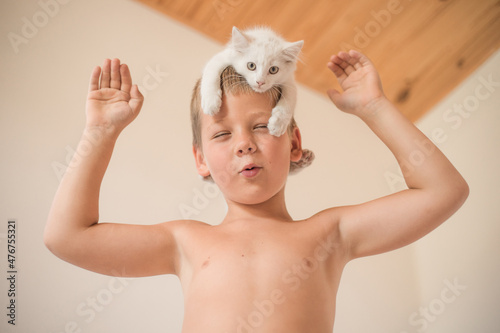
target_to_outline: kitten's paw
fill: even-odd
[[[288,119],[285,117],[279,117],[275,115],[272,115],[269,120],[268,123],[268,127],[269,133],[273,135],[278,137],[282,135],[286,132],[288,125]]]
[[[213,115],[217,113],[219,110],[221,106],[222,101],[220,95],[215,93],[211,93],[213,94],[207,94],[207,96],[202,96],[201,106],[204,113],[209,115]]]

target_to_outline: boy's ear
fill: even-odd
[[[193,146],[193,152],[195,160],[197,170],[199,175],[203,177],[207,177],[210,176],[210,172],[207,165],[202,152],[201,148],[199,148],[195,146]]]
[[[298,127],[294,127],[294,128],[291,135],[291,149],[290,160],[293,162],[297,162],[301,159],[302,155],[302,147],[301,136],[300,131]]]

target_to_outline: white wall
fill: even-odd
[[[17,219],[17,314],[15,327],[7,324],[6,307],[1,305],[0,328],[2,332],[169,332],[180,332],[183,310],[182,294],[178,280],[171,276],[136,279],[117,279],[92,273],[60,261],[43,246],[42,235],[46,217],[63,168],[77,143],[84,124],[84,105],[90,71],[106,57],[118,57],[130,66],[135,81],[147,90],[146,102],[138,119],[122,134],[103,184],[101,198],[101,218],[105,221],[148,224],[186,217],[182,210],[199,207],[192,217],[215,224],[223,217],[225,206],[220,195],[207,197],[207,208],[200,202],[193,203],[197,193],[212,189],[197,177],[191,155],[188,107],[192,87],[207,59],[222,47],[191,30],[133,1],[105,0],[71,1],[52,8],[52,16],[46,15],[38,1],[3,0],[0,6],[0,75],[0,265],[3,276],[7,274],[7,220]],[[426,332],[497,332],[500,324],[496,313],[500,307],[499,276],[499,210],[498,205],[500,182],[499,134],[495,127],[499,125],[500,88],[496,84],[487,98],[485,89],[475,90],[484,78],[500,82],[500,57],[499,52],[420,122],[419,127],[429,135],[439,127],[447,137],[438,145],[463,173],[471,188],[471,195],[465,206],[444,225],[417,243],[397,251],[352,262],[347,267],[339,290],[336,332],[415,332],[424,325],[418,307],[431,307],[429,314],[433,316]],[[361,122],[336,110],[325,96],[300,87],[297,115],[305,146],[315,151],[317,159],[309,169],[289,179],[287,199],[293,217],[302,218],[329,206],[362,202],[401,188],[399,183],[390,184],[386,177],[397,174],[397,165],[387,150]],[[446,110],[463,102],[473,112],[458,125]],[[442,290],[455,279],[466,288],[451,301],[453,294]],[[0,280],[0,304],[7,304],[7,280]],[[26,38],[16,49],[9,40],[10,32]],[[35,30],[28,30],[26,21],[39,23]],[[416,310],[415,323],[411,324],[408,319]],[[439,300],[443,293],[449,303]],[[157,80],[150,74],[156,71]]]
[[[417,243],[415,247],[417,257],[419,282],[421,287],[421,304],[435,309],[435,323],[430,326],[428,332],[498,332],[500,328],[500,320],[498,313],[500,306],[500,261],[498,257],[500,253],[500,132],[497,128],[500,124],[500,52],[498,52],[419,123],[419,127],[431,138],[434,131],[443,131],[442,142],[438,145],[458,167],[469,183],[471,194],[463,208],[447,223]],[[457,292],[457,298],[448,304],[439,301],[441,291],[445,288],[444,280],[453,281],[464,287]]]

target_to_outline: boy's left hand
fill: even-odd
[[[375,68],[369,59],[364,55],[357,51],[352,50],[348,53],[344,52],[340,52],[336,55],[332,55],[327,66],[335,75],[343,91],[342,93],[334,89],[329,89],[327,92],[330,98],[339,109],[345,112],[360,116],[369,115],[371,107],[375,105],[377,101],[385,97],[383,91],[379,76]]]

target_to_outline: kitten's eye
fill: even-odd
[[[275,66],[273,66],[269,68],[269,73],[271,74],[275,74],[279,71],[279,67]]]
[[[247,64],[247,68],[251,71],[257,70],[256,69],[256,64],[252,62],[248,62]]]

